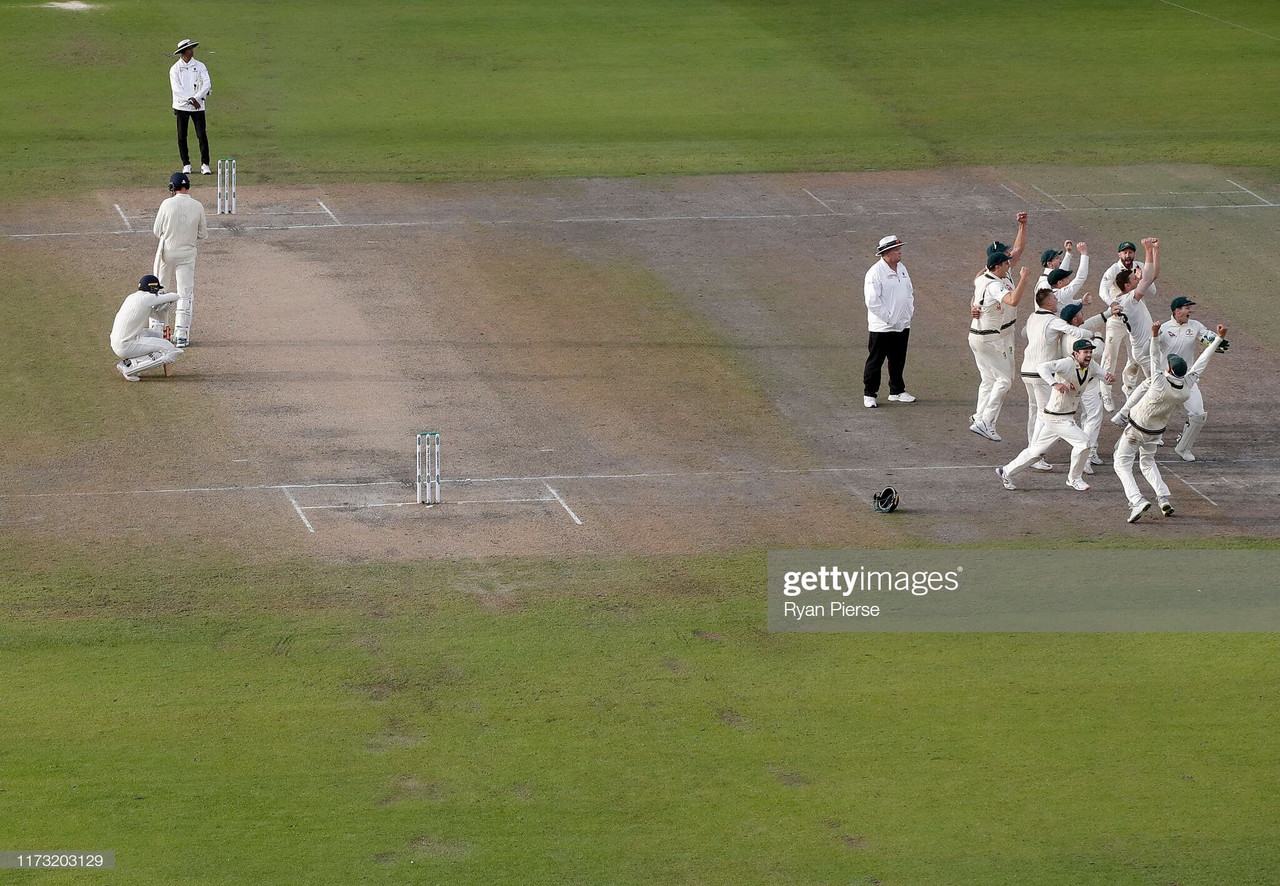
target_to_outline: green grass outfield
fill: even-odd
[[[32,567],[50,553],[8,548],[0,556],[5,715],[0,728],[0,826],[6,847],[116,850],[116,883],[663,883],[1228,884],[1273,883],[1280,864],[1273,796],[1280,769],[1274,750],[1280,642],[1275,636],[1087,635],[772,635],[762,631],[761,554],[662,560],[504,561],[324,567],[302,562],[250,567],[205,551],[184,579],[145,561],[104,567],[91,556],[61,553],[58,566]],[[78,873],[41,879],[68,883],[97,875]]]
[[[1131,6],[1109,2],[1016,3],[1002,2],[775,2],[771,0],[543,0],[519,3],[335,2],[204,2],[196,15],[175,15],[172,5],[153,2],[110,3],[89,13],[49,10],[26,0],[0,2],[0,199],[126,184],[153,184],[176,165],[166,73],[179,37],[198,39],[215,84],[209,119],[214,155],[239,157],[245,181],[417,180],[928,167],[940,164],[1199,162],[1275,168],[1280,79],[1275,76],[1280,4],[1202,1],[1204,15],[1157,0]]]
[[[0,529],[0,849],[115,849],[117,874],[39,874],[41,883],[761,883],[1237,885],[1280,881],[1280,834],[1275,823],[1278,645],[1274,635],[798,636],[765,633],[760,551],[700,557],[266,565],[220,550],[191,552],[192,569],[176,578],[169,550],[107,549],[83,539],[24,541]],[[198,39],[216,84],[210,120],[215,156],[238,155],[246,182],[400,180],[923,167],[952,164],[1201,162],[1277,169],[1279,5],[1261,2],[1115,4],[678,2],[402,3],[207,2],[187,12],[156,2],[117,2],[84,14],[6,0],[0,3],[0,202],[34,202],[105,187],[160,186],[176,163],[164,76],[179,37]],[[199,405],[142,399],[127,385],[98,386],[102,364],[64,316],[104,330],[117,301],[69,311],[69,296],[99,283],[78,256],[35,267],[26,248],[0,246],[0,296],[9,312],[0,340],[15,360],[0,388],[0,445],[11,464],[48,460],[194,417]]]

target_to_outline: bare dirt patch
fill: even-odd
[[[162,431],[156,457],[141,462],[123,447],[42,460],[33,452],[4,468],[3,521],[11,531],[104,541],[148,529],[170,537],[220,538],[259,556],[300,553],[340,561],[446,555],[690,552],[741,546],[867,546],[1119,535],[1153,539],[1277,533],[1275,445],[1260,429],[1278,380],[1270,346],[1250,335],[1251,283],[1201,300],[1203,316],[1237,320],[1231,355],[1216,362],[1205,385],[1210,414],[1199,463],[1168,469],[1179,516],[1127,526],[1117,480],[1105,465],[1086,496],[1063,489],[1061,473],[1027,478],[1016,495],[1000,491],[992,470],[1021,448],[1024,394],[1010,393],[998,446],[965,430],[978,380],[965,341],[965,301],[985,241],[1012,237],[1024,171],[962,171],[428,186],[244,187],[238,216],[217,218],[197,267],[196,343],[170,379],[136,384],[142,430]],[[151,259],[155,192],[100,194],[97,215],[43,206],[6,218],[3,231],[38,261],[95,264],[103,276],[102,292],[82,295],[117,302]],[[907,380],[920,403],[863,409],[860,379],[866,336],[860,284],[879,235],[902,235],[918,296]],[[1184,229],[1200,251],[1206,215],[1068,212],[1045,200],[1034,206],[1029,256],[1066,237],[1090,240],[1103,267],[1117,239]],[[446,504],[433,510],[412,506],[412,436],[425,428],[443,432]],[[1218,254],[1232,267],[1253,267],[1247,212],[1258,237],[1275,228],[1276,214],[1247,206],[1226,217]],[[1200,294],[1213,269],[1181,266],[1175,237],[1161,294]],[[901,489],[903,507],[887,519],[871,512],[869,496],[888,482]],[[176,398],[195,410],[176,426],[164,426],[164,402]],[[104,349],[102,374],[85,384],[119,385]]]

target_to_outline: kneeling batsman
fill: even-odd
[[[163,308],[179,299],[179,293],[165,293],[155,275],[145,275],[139,282],[138,290],[126,297],[115,318],[110,340],[112,350],[123,359],[115,366],[126,380],[133,382],[139,381],[138,373],[159,366],[171,364],[184,352],[165,338],[162,332],[151,327],[152,312]]]

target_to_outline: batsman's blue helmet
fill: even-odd
[[[142,277],[139,282],[137,289],[147,291],[158,291],[161,287],[161,283],[157,276],[148,274]]]

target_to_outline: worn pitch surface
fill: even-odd
[[[1280,324],[1262,306],[1271,270],[1257,259],[1280,225],[1280,187],[1242,173],[1203,167],[740,176],[423,186],[241,187],[237,216],[213,216],[212,182],[196,180],[215,230],[199,255],[194,345],[169,378],[138,383],[139,440],[46,458],[27,452],[4,463],[0,504],[7,530],[102,540],[149,531],[192,540],[214,538],[258,554],[305,553],[336,559],[458,555],[697,551],[746,545],[836,547],[1134,536],[1151,540],[1280,533],[1274,409]],[[1110,465],[1098,469],[1087,494],[1064,488],[1064,449],[1052,451],[1053,474],[1020,474],[1018,492],[1004,492],[993,472],[1024,444],[1025,396],[1019,384],[1006,400],[998,445],[967,432],[978,376],[966,344],[967,302],[987,241],[1012,239],[1019,209],[1033,213],[1025,264],[1066,237],[1090,242],[1095,282],[1121,240],[1158,235],[1166,247],[1159,305],[1178,293],[1197,298],[1199,319],[1231,325],[1232,352],[1215,359],[1204,387],[1210,418],[1192,465],[1161,449],[1178,515],[1126,525],[1124,499]],[[96,204],[37,207],[6,220],[0,232],[35,261],[99,268],[102,288],[76,297],[118,301],[152,260],[150,224],[161,193],[99,193]],[[878,237],[899,234],[918,295],[907,378],[919,403],[863,409],[860,388],[867,330],[860,286]],[[443,433],[446,504],[430,509],[413,505],[413,444],[419,429]],[[889,519],[873,514],[869,496],[886,483],[900,488],[904,506]],[[88,385],[121,384],[101,329],[102,371]],[[1119,431],[1106,423],[1101,447],[1108,455]]]

